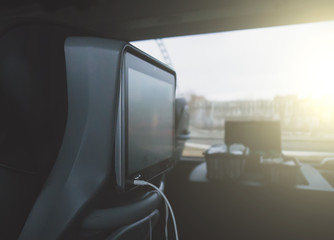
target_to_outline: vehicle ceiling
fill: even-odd
[[[97,35],[132,41],[146,39],[224,31],[301,23],[331,20],[334,20],[334,0],[228,0],[167,0],[163,1],[151,0],[75,0],[68,1],[64,0],[0,0],[0,31],[11,25],[29,21],[38,21],[57,22],[88,30]]]

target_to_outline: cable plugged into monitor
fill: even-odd
[[[152,184],[146,181],[142,180],[134,180],[133,183],[134,185],[141,186],[149,186],[153,188],[164,198],[165,202],[169,209],[173,220],[174,228],[175,232],[175,236],[176,240],[180,239],[178,237],[178,235],[177,226],[173,210],[166,196],[165,195],[159,188]],[[167,215],[168,211],[166,211],[166,216],[169,216]],[[167,218],[166,220],[166,227],[167,225]],[[166,232],[166,239],[167,237],[167,230]],[[164,228],[167,229],[167,228],[168,227]]]

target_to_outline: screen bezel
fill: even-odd
[[[169,83],[173,88],[173,99],[175,99],[176,77],[175,72],[163,64],[145,54],[140,52],[136,48],[135,50],[132,46],[125,49],[123,57],[123,75],[122,79],[124,84],[122,93],[124,106],[123,104],[124,124],[125,128],[123,133],[124,135],[124,155],[125,169],[124,169],[126,181],[129,180],[139,179],[147,181],[169,170],[173,165],[173,161],[175,149],[175,101],[173,101],[172,114],[173,121],[172,132],[172,153],[170,157],[148,167],[142,169],[133,173],[129,173],[128,170],[129,163],[128,160],[128,82],[128,69],[131,68],[135,70],[143,73],[157,78],[161,81]],[[129,188],[128,184],[126,184],[126,188]]]

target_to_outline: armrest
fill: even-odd
[[[117,206],[112,208],[95,210],[86,216],[82,223],[81,228],[88,230],[101,230],[112,229],[133,223],[151,214],[154,210],[158,208],[161,202],[162,198],[158,192],[154,190],[145,195],[144,197],[135,202],[131,203],[127,205]],[[159,187],[161,191],[164,191],[164,183],[162,180]]]

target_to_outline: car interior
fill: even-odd
[[[182,79],[168,61],[164,63],[135,46],[137,41],[169,38],[221,32],[227,32],[330,21],[334,21],[334,2],[326,0],[254,1],[200,0],[160,1],[105,0],[61,1],[48,0],[8,1],[0,1],[0,104],[2,112],[0,119],[0,239],[8,240],[53,239],[113,240],[130,239],[334,239],[334,143],[328,151],[332,154],[317,161],[301,160],[292,154],[285,154],[285,137],[280,131],[286,127],[280,119],[224,119],[224,132],[218,127],[210,127],[208,143],[202,144],[194,135],[208,130],[208,124],[202,128],[195,124],[195,116],[211,116],[214,110],[206,110],[210,103],[200,98],[178,95],[178,88],[182,83]],[[161,55],[168,56],[164,45],[160,42]],[[218,132],[222,136],[215,141],[210,138]],[[186,154],[194,147],[199,155]]]

